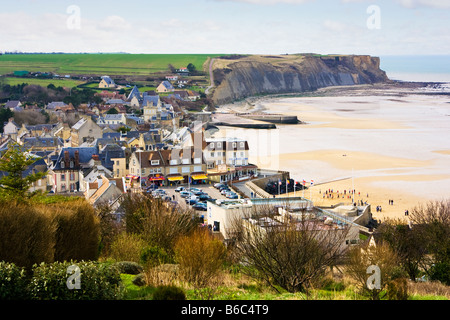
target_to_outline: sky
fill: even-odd
[[[166,53],[253,54],[316,53],[327,54],[414,55],[450,55],[450,0],[194,0],[171,0],[167,1],[139,0],[120,1],[116,0],[102,1],[68,0],[51,1],[47,0],[20,0],[10,1],[0,0],[0,51],[45,52],[90,52]]]

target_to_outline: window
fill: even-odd
[[[170,174],[174,174],[178,173],[178,168],[170,168]]]
[[[214,143],[210,143],[210,149],[214,149]]]
[[[120,161],[118,159],[116,162],[116,165],[119,165],[120,163]]]
[[[182,167],[182,173],[189,173],[190,171],[190,167]]]
[[[237,145],[236,142],[233,142],[232,145],[233,148],[236,148]]]
[[[66,185],[64,184],[61,185],[61,190],[62,192],[66,191]]]
[[[145,168],[142,168],[142,173],[144,176],[145,172]]]
[[[159,160],[151,160],[151,165],[159,165]]]
[[[194,158],[194,163],[197,164],[201,164],[202,161],[201,160],[203,159],[199,158]]]
[[[170,165],[176,165],[177,164],[177,160],[170,160]]]
[[[215,153],[213,152],[212,151],[210,156],[213,157],[214,157]]]
[[[240,152],[240,156],[243,157],[244,157],[244,152]]]
[[[240,148],[244,148],[245,147],[245,143],[244,142],[240,142]]]
[[[217,143],[217,148],[221,148],[222,147],[222,143],[220,142]]]
[[[200,166],[194,166],[194,172],[197,172],[202,171],[202,167]]]
[[[70,184],[70,191],[73,192],[75,191],[75,184]]]
[[[225,151],[224,153],[223,151],[222,156],[225,157],[226,155]]]
[[[116,174],[118,177],[120,175],[120,171],[121,170],[117,169]]]
[[[72,161],[70,161],[70,168],[73,168],[74,166],[74,162]]]
[[[183,158],[182,160],[182,164],[190,164],[190,159],[186,158]]]
[[[69,175],[69,179],[72,181],[75,180],[75,175],[72,171]]]
[[[65,181],[66,179],[65,174],[61,174],[61,181]]]
[[[60,163],[62,169],[63,167],[64,169],[65,165],[64,161],[61,161]]]

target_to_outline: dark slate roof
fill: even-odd
[[[113,170],[114,162],[110,159],[117,158],[125,158],[125,150],[123,149],[119,146],[115,144],[108,144],[101,150],[100,155],[100,159],[103,166],[110,170]]]
[[[121,136],[121,133],[119,132],[107,132],[103,133],[103,138],[106,139],[111,139],[113,138],[119,140]]]
[[[12,101],[8,101],[5,105],[5,108],[13,108],[18,107],[18,106],[20,103],[20,101],[16,100],[10,100]]]
[[[62,139],[57,137],[27,137],[29,138],[24,138],[24,142],[23,144],[25,148],[30,149],[34,147],[48,147],[52,148],[65,145]]]
[[[76,158],[75,157],[75,151],[79,151],[79,160],[80,164],[86,164],[91,160],[93,155],[98,155],[98,148],[96,147],[82,147],[74,148],[71,147],[67,148],[62,148],[54,164],[53,165],[53,170],[61,170],[61,160],[65,160],[64,159],[65,150],[69,152],[69,157],[72,159]],[[73,168],[76,169],[80,169],[78,168]]]
[[[141,94],[139,90],[136,85],[135,85],[131,91],[127,99],[130,100],[134,97],[137,97],[139,99],[141,98]]]
[[[146,104],[150,104],[150,106],[154,106],[155,107],[157,106],[160,99],[158,95],[155,96],[151,95],[145,95],[143,99],[143,105],[146,106],[148,105]]]

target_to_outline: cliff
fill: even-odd
[[[247,97],[263,94],[291,93],[313,91],[323,87],[344,85],[371,84],[389,81],[384,71],[380,69],[380,59],[376,57],[357,55],[329,55],[325,56],[308,54],[304,55],[256,56],[234,56],[215,59],[212,70],[215,88],[212,97],[216,104],[223,104]]]

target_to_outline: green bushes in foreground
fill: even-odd
[[[19,300],[115,300],[123,298],[123,287],[121,281],[119,268],[113,264],[86,261],[76,262],[64,262],[44,263],[33,266],[31,278],[25,276],[25,270],[10,263],[0,262],[0,299]]]

